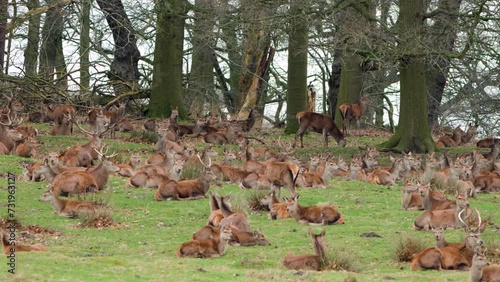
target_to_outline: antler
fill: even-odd
[[[100,159],[110,159],[116,156],[117,154],[116,152],[110,155],[106,155],[108,151],[109,148],[106,144],[101,147],[103,148],[99,148],[93,144],[91,144],[91,145],[99,156],[102,158]]]
[[[15,127],[19,125],[23,122],[24,119],[21,117],[17,117],[17,115],[18,114],[14,113],[14,121],[12,120],[10,115],[11,111],[11,109],[9,108],[7,108],[7,112],[3,114],[7,117],[7,123],[4,123],[0,121],[0,125],[6,126],[9,127]]]

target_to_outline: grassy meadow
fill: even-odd
[[[224,195],[230,193],[232,206],[246,211],[253,229],[260,228],[270,242],[270,246],[235,247],[230,245],[223,257],[208,259],[177,258],[176,249],[206,223],[210,211],[208,199],[180,202],[167,201],[157,202],[153,200],[154,189],[125,187],[126,177],[111,176],[107,189],[95,196],[107,203],[107,210],[115,222],[114,226],[102,228],[83,228],[79,226],[80,220],[56,216],[49,202],[40,202],[39,198],[46,189],[47,182],[29,182],[17,179],[15,185],[15,217],[21,225],[16,231],[16,241],[24,244],[41,243],[48,247],[49,252],[16,253],[15,275],[10,274],[6,258],[0,265],[0,281],[11,281],[270,281],[424,281],[468,281],[468,272],[410,271],[408,263],[398,262],[395,255],[396,243],[404,238],[421,238],[431,247],[434,243],[432,233],[412,230],[412,222],[421,211],[405,211],[401,209],[401,187],[378,186],[356,181],[333,179],[327,189],[297,189],[302,205],[325,203],[333,204],[345,218],[346,224],[325,227],[329,254],[334,257],[341,257],[350,265],[351,271],[324,271],[316,272],[287,270],[280,262],[287,253],[310,254],[314,252],[308,232],[309,226],[299,224],[293,219],[269,221],[266,212],[251,211],[246,208],[249,202],[259,191],[241,190],[236,184],[213,185],[210,190]],[[308,155],[329,152],[334,156],[341,155],[348,160],[352,154],[361,152],[358,147],[367,144],[374,145],[384,141],[383,137],[347,137],[348,147],[339,149],[331,138],[329,149],[321,148],[321,135],[309,134],[304,139],[306,149],[296,149],[296,154],[302,161],[308,161]],[[27,160],[14,156],[0,156],[0,214],[5,221],[8,215],[7,172],[21,177],[21,162]],[[87,139],[82,135],[53,137],[47,135],[48,125],[34,125],[41,130],[42,153],[64,149],[70,145],[87,143]],[[499,224],[499,194],[479,194],[477,199],[470,199],[471,206],[478,209],[492,224]],[[119,140],[105,140],[111,150],[119,153],[118,159],[124,162],[129,154],[127,150],[137,151],[146,150],[143,154],[144,160],[152,153],[152,144],[128,142],[129,134],[121,134]],[[490,225],[482,235],[486,245],[500,249],[500,236]],[[275,146],[279,131],[251,133]],[[464,230],[445,231],[446,240],[454,242],[463,240]],[[360,234],[374,232],[382,237],[361,237]],[[289,145],[293,136],[283,136],[281,142]],[[388,155],[384,153],[380,158],[381,164],[388,164]],[[457,152],[470,152],[474,148],[459,148]],[[311,227],[318,234],[324,227]],[[289,191],[282,190],[286,197]]]

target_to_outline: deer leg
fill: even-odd
[[[328,147],[328,133],[326,128],[323,128],[322,132],[323,136],[323,142],[325,147]]]

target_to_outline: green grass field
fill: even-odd
[[[97,196],[108,201],[108,208],[116,226],[99,229],[78,227],[79,220],[66,218],[55,215],[49,203],[37,200],[46,189],[46,182],[28,182],[20,180],[15,181],[15,217],[23,226],[16,232],[18,243],[41,243],[48,247],[49,252],[16,253],[15,275],[10,274],[6,258],[0,266],[0,281],[268,281],[391,281],[468,281],[468,272],[409,271],[409,264],[397,262],[395,254],[395,243],[404,236],[425,238],[429,246],[435,244],[431,233],[412,230],[412,223],[420,211],[405,211],[401,209],[401,188],[371,185],[363,182],[332,179],[328,189],[298,189],[301,205],[331,203],[337,207],[347,221],[344,225],[326,226],[326,240],[332,253],[347,255],[353,262],[356,272],[341,271],[299,272],[286,269],[280,264],[283,257],[290,252],[301,253],[313,253],[307,226],[299,224],[293,219],[269,221],[266,212],[247,212],[252,228],[260,228],[270,242],[271,246],[241,247],[228,247],[226,254],[220,258],[204,259],[177,258],[176,249],[208,221],[209,209],[208,199],[184,202],[157,202],[153,200],[154,189],[137,189],[125,187],[126,178],[112,176],[108,184],[108,188]],[[13,156],[0,156],[0,171],[3,177],[0,181],[0,214],[5,219],[8,215],[7,172],[21,176],[21,163],[24,159]],[[477,199],[470,199],[471,206],[479,209],[483,218],[488,218],[491,223],[498,224],[500,198],[498,194],[480,194]],[[328,150],[333,156],[342,155],[349,159],[351,154],[359,152],[358,145],[376,144],[384,139],[351,137],[347,148],[339,148],[332,144]],[[224,195],[231,192],[233,206],[244,207],[255,191],[242,191],[235,185],[226,184],[222,187],[212,186],[211,190]],[[87,142],[84,137],[79,135],[70,137],[40,137],[43,142],[42,151],[59,150],[73,144]],[[144,149],[152,150],[152,145],[113,140],[106,140],[111,149],[121,153],[124,160],[128,149],[138,151]],[[499,247],[500,235],[489,226],[481,236],[487,245]],[[307,161],[307,155],[325,152],[323,148],[297,149],[297,156]],[[455,230],[444,233],[448,241],[461,241],[464,236],[464,230]],[[305,144],[320,144],[320,135],[312,134],[305,137]],[[382,238],[366,238],[359,235],[369,232],[376,232]],[[45,232],[26,231],[29,225],[43,227]],[[270,140],[276,135],[270,134],[261,138]],[[317,234],[323,227],[312,227]],[[384,153],[381,163],[388,158]]]

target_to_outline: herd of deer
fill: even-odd
[[[333,176],[381,185],[393,185],[402,180],[402,207],[406,210],[425,210],[414,222],[414,228],[434,231],[437,245],[416,254],[411,264],[411,269],[471,269],[471,281],[488,281],[485,277],[498,270],[496,266],[485,266],[484,253],[476,250],[481,243],[480,234],[483,229],[480,219],[477,228],[466,222],[473,213],[466,197],[476,197],[476,192],[500,192],[499,154],[500,143],[490,140],[491,152],[484,156],[478,153],[451,158],[444,154],[440,161],[428,154],[424,160],[409,153],[391,157],[392,165],[385,167],[378,166],[379,151],[368,147],[363,154],[353,156],[349,164],[340,157],[312,156],[307,164],[300,162],[286,149],[280,154],[265,146],[250,146],[246,133],[254,122],[250,120],[241,122],[221,121],[218,127],[214,127],[215,121],[200,116],[193,125],[178,125],[178,110],[173,108],[171,118],[162,121],[150,120],[143,125],[145,129],[154,130],[158,137],[153,154],[143,163],[141,153],[130,153],[129,163],[116,165],[112,160],[116,154],[108,154],[103,140],[109,131],[111,138],[116,138],[115,132],[132,128],[125,118],[126,103],[119,103],[116,112],[93,108],[88,114],[88,129],[84,129],[76,117],[77,113],[74,107],[67,105],[48,107],[48,113],[31,113],[28,119],[33,122],[53,121],[52,135],[72,135],[74,126],[88,137],[88,142],[73,146],[62,152],[49,152],[41,163],[26,163],[22,169],[25,180],[49,182],[49,189],[40,197],[41,201],[50,201],[56,214],[67,217],[77,217],[83,212],[93,212],[99,207],[91,201],[71,199],[74,195],[100,192],[105,188],[111,175],[127,177],[127,187],[156,188],[153,198],[157,200],[194,200],[209,197],[210,214],[207,225],[200,228],[189,241],[182,244],[177,251],[178,257],[214,257],[223,255],[229,245],[270,245],[260,230],[252,230],[245,212],[232,211],[229,196],[221,196],[208,192],[213,181],[237,183],[241,189],[257,189],[270,191],[259,200],[261,204],[268,207],[270,219],[294,218],[299,223],[314,226],[321,226],[344,223],[344,218],[333,206],[326,204],[303,206],[299,204],[296,187],[327,189]],[[37,133],[32,126],[21,126],[24,106],[12,98],[9,105],[2,110],[0,118],[0,152],[39,159]],[[345,104],[340,109],[344,121],[343,132],[336,127],[330,116],[309,112],[301,112],[296,115],[300,125],[293,147],[299,136],[303,148],[302,135],[309,129],[323,134],[323,142],[327,147],[329,134],[342,146],[346,144],[344,136],[352,121],[358,121],[364,111],[366,99],[359,104]],[[282,263],[286,268],[320,270],[326,264],[324,230],[318,235],[309,230],[315,251],[313,255],[287,254]],[[238,155],[225,147],[222,163],[211,163],[217,154],[209,144],[201,152],[193,149],[196,141],[217,145],[237,144],[242,153]],[[442,235],[444,230],[464,227],[466,231],[466,240],[461,243],[447,243]],[[443,193],[430,188],[430,179],[456,187],[456,200],[448,200]],[[197,179],[179,180],[185,166],[198,168],[200,172]],[[473,126],[465,133],[455,133],[450,138],[457,144],[470,141]],[[18,247],[28,251],[47,251],[38,245]],[[290,195],[281,202],[281,187],[286,187]],[[243,166],[237,167],[232,163],[244,158]]]

